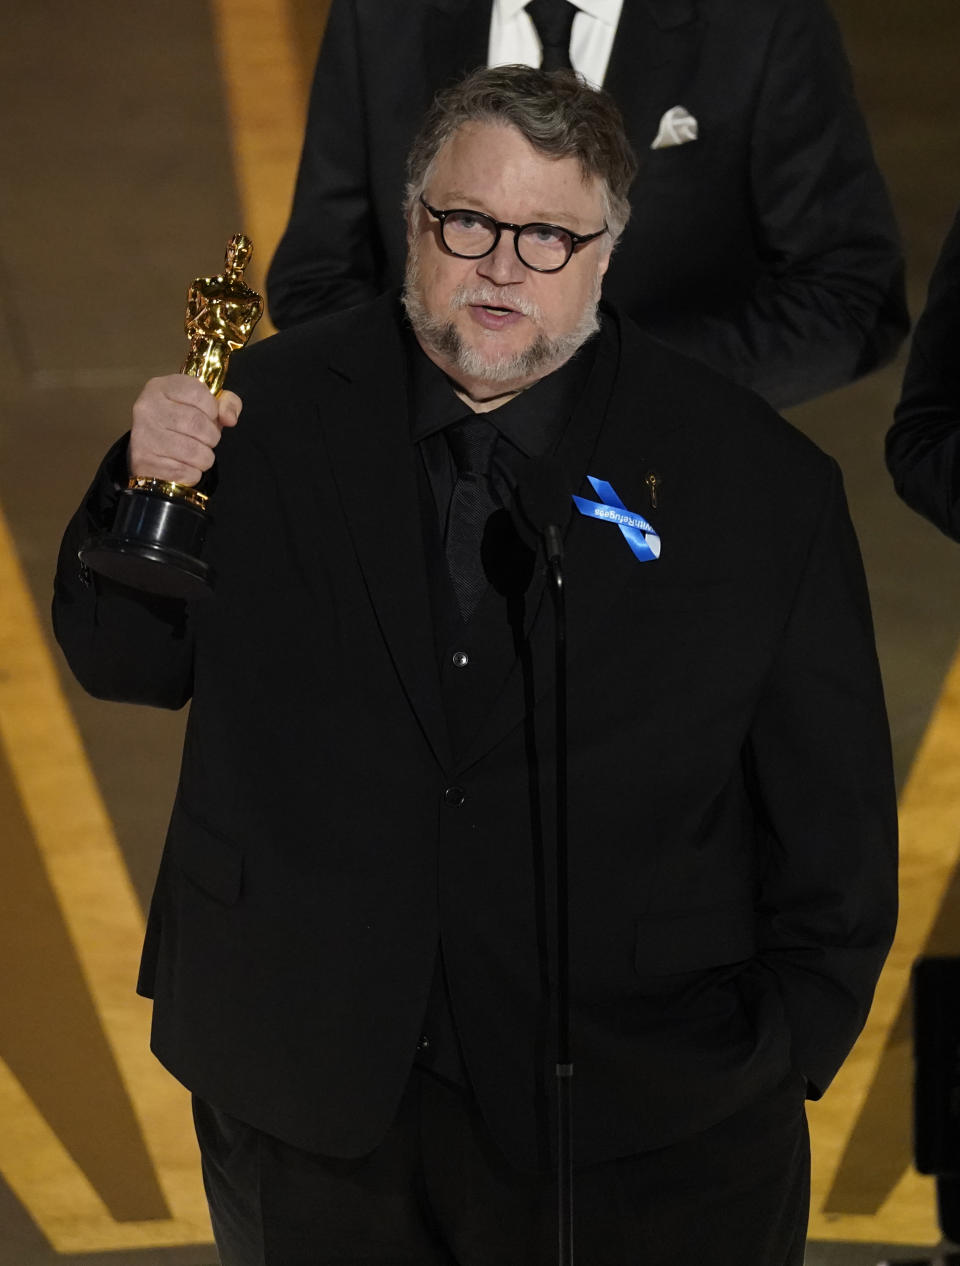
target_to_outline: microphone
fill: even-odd
[[[567,488],[568,481],[559,462],[553,456],[529,460],[521,473],[516,486],[512,510],[513,521],[521,538],[534,547],[543,540],[547,561],[551,563],[559,561],[563,556],[562,533],[572,511],[572,500]]]

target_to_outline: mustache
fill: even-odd
[[[526,296],[515,294],[490,285],[474,286],[459,285],[449,301],[449,311],[455,311],[467,306],[478,305],[507,308],[516,311],[533,320],[538,321],[542,320],[542,313],[538,305]]]

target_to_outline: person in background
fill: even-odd
[[[898,493],[905,502],[956,541],[960,541],[960,211],[944,243],[931,278],[926,306],[916,327],[894,422],[886,437],[886,461]]]
[[[268,273],[270,315],[279,328],[374,297],[402,281],[406,246],[396,211],[402,200],[405,155],[434,92],[476,65],[519,62],[551,69],[565,62],[613,95],[623,114],[629,139],[643,162],[632,192],[632,222],[611,263],[604,294],[654,337],[705,362],[782,409],[841,386],[891,359],[908,330],[901,249],[891,206],[857,102],[837,26],[824,0],[581,0],[532,0],[334,0],[314,79],[302,156],[290,220]]]
[[[960,213],[959,209],[931,275],[926,305],[916,325],[899,401],[885,442],[886,461],[898,495],[912,508],[955,541],[960,541]],[[960,1242],[960,1177],[955,1173],[936,1173],[938,1215],[941,1229],[953,1242]],[[953,1064],[953,1047],[940,1056],[945,1068]]]

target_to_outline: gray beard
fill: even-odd
[[[464,341],[452,320],[432,316],[426,310],[421,297],[419,258],[415,249],[408,256],[402,302],[411,325],[420,342],[448,366],[450,375],[456,382],[458,375],[494,386],[545,376],[567,361],[599,328],[597,309],[600,287],[599,276],[594,295],[585,306],[575,327],[566,333],[551,338],[541,333],[521,352],[500,355],[492,361]],[[495,288],[489,286],[471,287],[461,286],[454,292],[449,305],[451,312],[473,303],[482,302],[497,305],[498,298]],[[539,309],[533,304],[512,298],[509,305],[519,308],[526,316],[540,317]]]

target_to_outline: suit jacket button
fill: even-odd
[[[466,667],[470,662],[468,653],[459,649],[452,654],[452,661],[454,666],[461,669]]]
[[[443,793],[443,801],[449,807],[456,808],[462,806],[465,800],[465,794],[462,788],[458,786],[448,786]]]
[[[417,1044],[417,1051],[421,1053],[425,1052],[430,1049],[430,1039],[425,1035],[421,1035]]]

